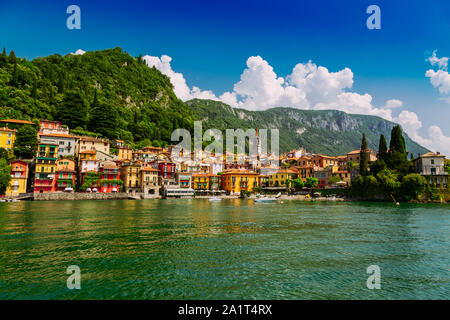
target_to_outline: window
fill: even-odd
[[[434,165],[434,159],[431,159],[431,164]]]

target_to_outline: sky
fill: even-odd
[[[0,46],[15,51],[16,55],[30,59],[55,53],[64,54],[120,47],[134,56],[143,54],[149,66],[154,66],[170,77],[178,97],[183,100],[195,98],[209,98],[223,101],[235,107],[257,110],[280,106],[308,109],[337,109],[352,113],[376,115],[401,124],[411,138],[434,151],[450,155],[450,76],[448,72],[448,58],[450,54],[450,1],[423,1],[307,0],[285,1],[260,0],[194,1],[185,0],[145,1],[46,1],[0,0]],[[66,12],[69,5],[77,5],[81,12],[81,29],[68,30],[66,23],[70,15]],[[380,29],[368,29],[366,21],[373,14],[366,12],[369,5],[377,5],[380,10]]]

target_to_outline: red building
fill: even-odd
[[[158,168],[160,176],[164,179],[175,179],[176,169],[176,167],[175,163],[167,162],[162,162],[158,163]]]
[[[101,167],[100,167],[99,171],[101,175],[101,179],[99,183],[99,191],[102,193],[108,193],[119,192],[121,187],[120,178],[119,167],[113,164],[107,164]]]

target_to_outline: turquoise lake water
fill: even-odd
[[[212,202],[202,199],[174,199],[176,200],[34,202],[0,203],[0,299],[448,299],[450,295],[450,205],[441,204],[401,204],[399,208],[390,203],[313,202],[287,201],[272,203],[256,203],[252,200],[227,200]],[[366,270],[369,265],[378,265],[381,270],[381,290],[369,290],[366,285],[367,275]],[[66,268],[71,265],[78,265],[81,271],[81,290],[68,290]]]

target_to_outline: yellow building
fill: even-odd
[[[11,152],[12,151],[16,136],[16,130],[5,127],[1,128],[0,129],[0,148],[6,149],[7,150]]]
[[[297,171],[289,168],[281,168],[278,172],[269,176],[269,186],[272,187],[278,187],[285,186],[285,182],[288,178],[288,180],[292,180],[297,178]]]
[[[45,144],[41,142],[39,145],[36,159],[35,174],[34,192],[55,192],[55,183],[56,163],[58,151],[58,145],[52,144]]]
[[[140,176],[141,164],[137,162],[124,162],[121,166],[119,171],[120,173],[120,178],[123,182],[124,192],[129,193],[133,193],[140,192],[141,187],[140,180]]]
[[[196,190],[209,190],[209,175],[207,174],[193,174],[192,177],[193,189]]]
[[[141,191],[145,194],[153,195],[157,195],[159,194],[159,190],[160,188],[158,184],[158,170],[146,165],[141,165],[141,170],[140,168],[139,176]]]
[[[124,145],[119,147],[118,148],[118,160],[122,161],[123,160],[132,160],[133,158],[133,151],[130,146]]]
[[[26,192],[27,183],[28,175],[28,163],[20,160],[15,160],[10,163],[11,169],[11,179],[10,183],[7,188],[6,193],[7,196],[12,196],[21,194]]]
[[[258,187],[258,180],[259,174],[251,171],[245,170],[231,170],[223,172],[222,177],[222,189],[231,193],[240,193],[241,190],[248,191],[253,191],[254,188]]]

